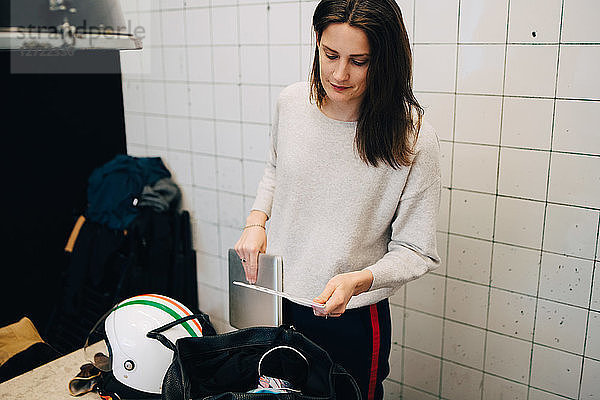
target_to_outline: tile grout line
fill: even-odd
[[[582,359],[581,366],[579,383],[578,394],[577,398],[580,399],[581,397],[581,388],[583,381],[583,375],[585,366],[587,341],[588,336],[590,319],[591,315],[591,309],[593,298],[594,281],[596,270],[597,262],[595,262],[592,270],[591,285],[589,295],[587,314],[584,336],[584,340],[582,352]],[[598,248],[600,237],[600,213],[598,219],[596,235],[596,241],[595,254],[594,258],[598,258]]]
[[[141,97],[142,105],[142,110],[145,110],[142,114],[143,118],[144,130],[144,145],[146,154],[149,154],[148,137],[147,128],[148,130],[148,125],[146,120],[145,111],[146,111],[145,98],[144,80],[143,76],[145,75],[144,68],[144,60],[143,56],[140,56],[140,63],[141,67],[140,76],[140,88],[143,92]],[[139,4],[139,0],[136,0],[136,13],[137,21],[140,22]],[[132,81],[128,79],[129,83]]]
[[[191,119],[201,121],[212,122],[235,123],[240,122],[239,120],[223,119],[224,118],[198,117],[192,116]],[[168,114],[158,113],[153,112],[131,111],[127,111],[127,114],[144,116],[159,117],[165,118],[169,116]],[[269,126],[269,124],[264,122],[252,121],[248,121],[242,120],[241,122],[245,124],[252,125],[265,126]],[[187,117],[184,115],[169,115],[175,119],[184,119]],[[206,83],[206,85],[210,85],[210,83]]]
[[[596,211],[600,211],[600,208],[596,207],[585,206],[573,204],[556,202],[552,201],[547,201],[539,199],[529,198],[503,194],[498,194],[498,197],[503,198],[519,200],[527,201],[537,203],[561,206],[579,209],[584,210]],[[452,187],[443,187],[443,188],[459,192],[491,196],[495,195],[493,193],[476,190]],[[464,236],[470,236],[456,232],[452,232]],[[479,238],[482,240],[487,240],[483,238]],[[527,246],[519,246],[523,247],[527,248]],[[552,153],[555,154],[554,150]]]
[[[405,373],[405,364],[406,366],[405,357],[406,357],[405,350],[406,331],[407,319],[406,306],[408,297],[407,292],[407,288],[405,284],[403,288],[404,292],[403,294],[402,317],[402,334],[400,356],[401,361],[400,364],[401,372],[400,370],[401,382],[400,393],[401,397],[404,397]],[[413,0],[412,3],[411,30],[411,38],[413,39],[413,43],[410,44],[411,52],[411,57],[414,57],[414,39],[416,18],[416,4],[417,0]],[[413,59],[412,65],[414,68],[414,58]]]
[[[501,149],[520,150],[531,152],[545,153],[549,153],[551,151],[549,149],[545,149],[529,147],[523,147],[508,145],[499,145],[488,143],[482,143],[462,141],[456,141],[457,144],[476,146],[495,148]],[[593,153],[588,153],[572,151],[560,150],[553,150],[552,153],[555,154],[582,156],[596,158],[600,158],[600,153],[595,154]],[[447,139],[440,139],[440,142],[449,143],[452,142]]]
[[[298,33],[301,44],[298,47],[298,64],[297,77],[298,81],[302,81],[302,51],[303,47],[302,40],[302,19],[303,15],[302,8],[302,2],[301,0],[297,0],[298,6],[298,18],[299,24],[298,29]]]
[[[456,44],[463,46],[495,46],[499,47],[503,45],[518,46],[527,47],[525,46],[536,47],[546,47],[562,45],[565,46],[596,46],[600,45],[600,42],[540,42],[508,42],[459,42]],[[456,43],[448,42],[418,42],[417,45],[434,46],[438,46],[451,45]]]
[[[492,93],[480,93],[468,92],[448,91],[420,90],[416,90],[415,93],[424,94],[454,95],[466,96],[479,97],[503,97],[513,99],[532,99],[551,100],[570,101],[593,102],[600,102],[600,98],[587,98],[565,97],[554,97],[538,95],[539,96],[529,95],[514,95],[516,94],[503,95]]]
[[[273,86],[271,80],[271,28],[270,24],[271,18],[271,4],[270,0],[266,0],[265,6],[266,8],[266,37],[267,45],[266,43],[267,57],[267,84],[268,90],[267,94],[268,106],[269,134],[267,138],[267,146],[268,152],[265,158],[265,164],[269,162],[271,147],[271,141],[273,126],[273,113],[274,111],[272,106],[273,102],[272,97],[272,90]],[[270,229],[270,218],[267,218],[267,221],[265,222],[266,230]]]
[[[502,94],[500,112],[500,119],[497,156],[495,193],[492,230],[490,262],[488,285],[488,293],[486,309],[486,315],[483,354],[482,366],[484,373],[481,378],[481,400],[484,400],[485,386],[485,375],[487,356],[488,332],[490,313],[490,305],[492,289],[492,281],[493,271],[496,229],[499,195],[499,184],[501,165],[501,154],[502,132],[504,116],[504,98],[506,83],[507,67],[508,45],[508,41],[510,21],[510,12],[511,0],[508,0],[506,11],[506,30],[505,34],[504,55],[502,86]]]
[[[442,399],[443,385],[443,376],[444,358],[445,340],[446,314],[448,283],[448,262],[450,251],[450,235],[448,234],[446,238],[446,259],[444,277],[442,320],[441,345],[440,350],[440,369],[438,387],[438,399]],[[453,102],[452,141],[450,166],[451,164],[450,179],[449,205],[448,216],[448,232],[450,232],[452,217],[452,211],[453,193],[452,189],[453,185],[455,146],[454,140],[456,139],[456,119],[457,97],[458,96],[454,95]],[[454,92],[457,92],[458,86],[459,64],[459,51],[460,49],[458,44],[460,36],[460,26],[461,4],[461,0],[458,0],[457,9],[456,47],[455,52],[456,57],[455,62]]]
[[[195,224],[196,219],[195,200],[196,200],[195,185],[195,177],[193,143],[193,132],[191,120],[191,94],[189,82],[190,81],[189,60],[188,50],[187,19],[187,15],[186,0],[183,0],[183,6],[182,10],[183,18],[184,46],[184,63],[186,79],[187,110],[187,114],[186,118],[188,127],[188,143],[189,147],[192,151],[189,152],[190,156],[190,168],[192,193],[191,194],[192,202],[191,204],[190,217]],[[194,238],[192,235],[192,241]]]
[[[404,347],[406,334],[406,311],[407,289],[405,284],[402,289],[403,291],[402,316],[402,334],[400,344],[400,393],[401,399],[404,395],[405,379],[405,351]],[[412,3],[413,10],[411,17],[411,33],[410,38],[414,38],[415,13],[414,11],[416,0],[413,0]],[[412,52],[414,55],[414,45],[411,40],[410,46]]]
[[[215,191],[216,191],[217,235],[218,240],[217,247],[220,255],[223,250],[221,247],[223,232],[221,228],[221,214],[220,209],[221,205],[219,193],[220,193],[219,182],[219,166],[217,153],[218,152],[216,125],[213,121],[212,127],[213,133],[213,140],[215,148],[215,152],[211,155],[214,161],[215,169]],[[215,107],[216,99],[216,92],[214,83],[215,77],[214,39],[213,30],[214,21],[213,20],[213,0],[208,0],[208,7],[209,27],[210,37],[211,77],[212,85],[211,83],[212,99],[212,114],[214,119],[216,120],[216,111]]]
[[[546,229],[546,225],[551,172],[552,155],[554,136],[555,121],[556,115],[556,98],[558,89],[558,85],[560,58],[560,44],[562,36],[562,32],[564,11],[564,0],[561,0],[561,10],[559,32],[559,40],[556,65],[556,71],[554,89],[551,135],[550,146],[550,154],[548,160],[547,180],[545,194],[545,202],[542,227],[542,235],[540,245],[540,249],[538,274],[534,312],[530,357],[529,374],[527,384],[528,388],[527,395],[527,400],[530,400],[531,394],[531,385],[533,368],[537,317],[539,305],[540,286],[542,274],[542,266],[544,242]]]
[[[238,74],[237,78],[238,82],[239,108],[239,127],[240,151],[241,185],[243,194],[241,197],[241,215],[240,226],[245,225],[246,211],[247,213],[246,206],[245,196],[246,192],[246,182],[245,178],[246,174],[245,168],[244,135],[243,108],[243,91],[241,74],[242,72],[242,55],[241,32],[241,17],[240,8],[241,8],[239,0],[236,0],[237,43],[238,53]]]
[[[160,49],[161,55],[161,59],[162,79],[160,79],[158,83],[162,86],[163,97],[164,101],[164,107],[166,114],[165,123],[167,135],[166,136],[166,150],[167,160],[170,151],[169,130],[169,110],[167,96],[167,88],[165,84],[166,72],[163,49],[162,45]],[[159,27],[161,35],[161,44],[164,44],[165,39],[164,35],[165,31],[163,24],[164,11],[160,6],[157,10],[159,23]]]
[[[273,102],[272,95],[271,68],[271,28],[270,24],[271,18],[271,2],[267,0],[265,5],[266,9],[266,15],[267,19],[266,26],[267,44],[266,42],[267,56],[267,77],[268,96],[267,94],[269,104],[268,108],[269,128],[268,145],[268,149],[271,149],[270,141],[273,128],[272,124],[273,122],[273,113],[272,106]],[[267,156],[267,163],[269,156]]]
[[[547,47],[558,46],[558,42],[537,43],[519,42],[457,42],[421,42],[415,43],[413,42],[414,45],[423,46],[449,46],[453,45],[468,46],[494,46],[499,47],[507,44],[511,46]],[[564,47],[575,46],[600,46],[600,42],[561,42],[560,45]],[[310,44],[303,42],[299,43],[295,42],[278,43],[277,46],[288,46],[290,47]],[[182,45],[172,44],[157,45],[149,46],[154,47],[173,48],[182,47]],[[207,44],[193,44],[189,47],[207,47],[212,46]],[[214,6],[213,9],[217,8],[232,8],[236,6],[232,4],[233,5],[219,6]],[[216,46],[229,47],[234,47],[237,45],[224,43]],[[263,46],[263,44],[257,43],[247,43],[246,46]],[[163,11],[175,11],[181,9],[163,9]],[[189,10],[202,9],[190,7]],[[289,4],[293,4],[297,2],[297,1],[286,3]],[[276,2],[276,4],[286,4],[281,2]],[[249,4],[244,4],[239,7],[244,7]],[[256,4],[257,5],[263,5],[266,3]],[[478,93],[477,95],[486,95]],[[155,12],[154,10],[147,13]]]

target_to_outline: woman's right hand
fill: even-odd
[[[246,226],[240,238],[234,247],[236,252],[242,261],[247,281],[251,284],[255,284],[257,280],[258,270],[258,255],[265,252],[267,243],[266,231],[264,227],[267,219],[267,215],[261,211],[253,210],[247,219]]]

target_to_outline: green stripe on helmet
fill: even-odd
[[[184,318],[175,311],[167,306],[157,302],[146,300],[132,300],[125,303],[119,305],[114,309],[116,310],[123,307],[130,305],[141,304],[150,306],[161,309],[166,312],[170,315],[177,320],[177,319]],[[197,337],[197,335],[194,331],[189,325],[187,321],[181,324],[192,337]]]

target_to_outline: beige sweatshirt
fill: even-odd
[[[283,256],[284,272],[283,289],[291,294],[312,299],[321,293],[329,279],[340,273],[369,269],[375,278],[370,290],[351,299],[348,309],[375,303],[390,296],[405,283],[421,276],[439,265],[435,235],[440,193],[439,141],[432,127],[424,121],[415,147],[416,155],[412,165],[395,170],[382,163],[376,168],[366,164],[359,157],[354,147],[354,139],[357,123],[333,120],[322,113],[315,104],[309,103],[309,87],[307,82],[300,82],[284,88],[279,97],[271,131],[271,151],[252,209],[265,212],[270,219],[267,236],[267,253]]]

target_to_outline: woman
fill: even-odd
[[[258,253],[267,252],[284,256],[284,291],[300,297],[311,298],[325,305],[324,310],[315,310],[289,302],[284,302],[284,320],[327,350],[331,357],[355,377],[365,399],[383,398],[382,382],[389,372],[391,326],[388,299],[401,285],[422,275],[439,265],[435,237],[440,190],[439,146],[436,134],[422,119],[423,111],[412,93],[411,58],[409,42],[399,9],[394,0],[322,0],[313,15],[316,46],[310,82],[293,84],[282,91],[278,100],[271,136],[271,154],[246,226],[235,248],[243,263],[248,282],[256,283]],[[267,243],[265,223],[270,221]]]

